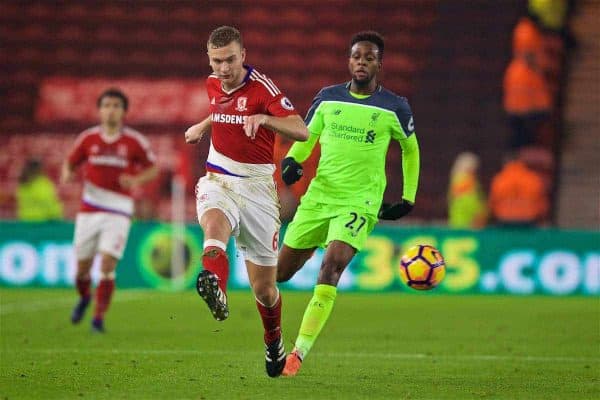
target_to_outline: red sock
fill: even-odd
[[[95,319],[103,319],[104,315],[108,308],[110,304],[111,299],[115,286],[114,279],[101,279],[96,290],[96,296]]]
[[[229,265],[227,256],[224,250],[215,246],[209,246],[204,249],[202,260],[203,268],[217,275],[219,279],[218,283],[220,288],[224,292],[226,292],[227,285],[229,274]]]
[[[277,301],[272,307],[266,307],[257,300],[256,302],[258,310],[260,314],[265,332],[264,335],[264,340],[266,344],[269,344],[281,337],[281,313],[282,303],[281,296],[279,293]]]
[[[88,278],[84,279],[80,278],[76,278],[76,288],[81,298],[89,298],[91,294],[90,293],[91,280]]]

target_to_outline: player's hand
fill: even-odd
[[[296,182],[302,177],[303,173],[303,168],[301,164],[297,162],[291,157],[287,157],[282,160],[281,167],[281,171],[282,179],[286,185],[291,185]]]
[[[73,173],[72,173],[69,171],[64,171],[64,169],[61,173],[60,178],[60,184],[65,184],[71,182],[73,178]]]
[[[254,115],[248,116],[244,124],[243,128],[246,135],[253,140],[254,140],[259,127],[267,122],[267,115],[261,114]]]
[[[190,144],[194,144],[199,142],[202,138],[204,134],[204,128],[203,130],[201,126],[198,126],[201,124],[197,124],[187,129],[185,133],[185,139],[186,143]]]
[[[127,174],[123,174],[119,176],[119,183],[123,188],[128,189],[132,188],[132,187],[137,185],[137,180],[135,176],[133,175]]]
[[[66,164],[63,164],[62,169],[61,167],[61,172],[59,180],[60,184],[64,184],[68,183],[72,181],[74,176],[73,170]]]
[[[389,203],[383,203],[380,209],[378,214],[378,218],[384,220],[396,220],[401,218],[410,213],[414,205],[403,198],[400,202],[391,204]]]

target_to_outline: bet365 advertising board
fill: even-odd
[[[444,256],[447,267],[446,277],[436,292],[455,293],[491,293],[567,295],[600,295],[600,233],[591,231],[529,230],[488,229],[480,231],[458,231],[439,228],[415,228],[378,226],[370,236],[364,250],[357,255],[342,277],[339,286],[341,290],[378,292],[383,291],[413,291],[400,282],[398,264],[403,251],[413,244],[429,244],[438,248]],[[0,222],[0,287],[72,287],[76,263],[72,245],[73,224],[68,222],[32,224],[12,222]],[[138,222],[133,224],[126,251],[117,271],[117,284],[122,287],[174,290],[193,287],[197,272],[201,269],[202,233],[197,225],[186,226],[183,245],[183,267],[174,275],[171,265],[171,249],[178,244],[173,239],[170,225]],[[324,252],[318,249],[315,254],[290,282],[282,286],[289,289],[310,290],[314,285]],[[228,252],[233,267],[230,276],[230,288],[249,289],[245,266],[230,242]]]

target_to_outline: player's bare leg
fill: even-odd
[[[281,311],[282,303],[281,296],[275,284],[277,271],[276,266],[261,266],[246,260],[246,264],[250,283],[256,298],[256,302],[259,313],[261,317],[264,329],[264,340],[266,351],[265,362],[267,374],[271,377],[276,377],[280,375],[285,365],[285,353],[283,341],[281,334]]]
[[[341,275],[356,253],[356,249],[344,242],[335,240],[330,243],[327,248],[319,274],[317,284],[327,284],[325,285],[337,286]]]
[[[77,269],[75,279],[75,285],[79,295],[79,299],[78,303],[73,310],[71,316],[71,322],[75,324],[79,323],[82,319],[89,305],[91,298],[91,277],[90,273],[93,262],[93,258],[91,259],[78,260],[77,265]]]
[[[94,317],[92,321],[92,330],[98,332],[104,332],[104,316],[108,309],[115,287],[115,271],[119,260],[115,257],[107,253],[100,253],[101,259],[101,275],[99,283],[96,290],[95,307]]]
[[[229,273],[229,264],[226,252],[226,246],[232,231],[231,225],[225,214],[220,209],[209,209],[203,213],[200,219],[200,224],[204,233],[204,250],[202,258],[203,270],[199,274],[197,280],[197,289],[198,293],[207,304],[214,318],[219,321],[225,320],[229,314],[227,303],[226,292],[227,284]]]
[[[291,279],[297,271],[301,269],[306,262],[311,258],[316,248],[302,249],[297,249],[289,247],[284,244],[279,252],[277,268],[277,282],[285,282]]]
[[[285,367],[282,373],[285,376],[293,376],[297,374],[301,366],[303,360],[309,352],[321,331],[330,316],[337,293],[337,285],[343,272],[352,259],[356,251],[352,246],[340,241],[332,241],[328,246],[321,267],[317,284],[314,290],[314,293],[305,311],[294,349],[287,358]]]

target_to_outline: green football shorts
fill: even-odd
[[[332,241],[337,240],[347,243],[358,251],[363,248],[368,237],[377,222],[377,217],[360,207],[319,203],[303,199],[287,229],[284,239],[284,244],[294,249],[305,249],[317,247],[325,247]]]

